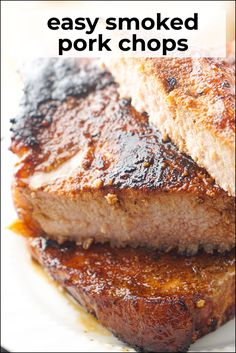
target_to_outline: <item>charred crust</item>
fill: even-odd
[[[24,91],[24,95],[21,102],[21,112],[18,117],[11,119],[11,123],[14,127],[11,128],[12,136],[12,150],[17,149],[16,145],[20,142],[19,148],[23,146],[32,147],[38,146],[40,142],[37,138],[37,134],[41,128],[47,127],[52,123],[52,118],[47,111],[39,113],[41,105],[47,103],[47,106],[50,111],[57,107],[58,103],[63,101],[70,96],[78,98],[86,97],[92,91],[102,89],[113,82],[111,75],[105,70],[100,68],[91,61],[80,59],[80,66],[75,59],[49,59],[47,60],[36,60],[33,65],[37,66],[37,75],[32,78],[32,67],[28,68],[29,73],[25,72],[26,80]]]
[[[177,304],[180,306],[183,311],[188,311],[189,310],[187,305],[184,299],[183,298],[179,298],[181,299],[178,299]]]
[[[216,318],[212,317],[208,319],[208,328],[210,332],[215,330],[217,327],[218,322]]]
[[[172,77],[168,77],[166,80],[167,86],[166,84],[168,92],[171,92],[175,87],[177,83],[177,82],[176,78]]]
[[[196,256],[189,258],[181,257],[175,252],[165,254],[152,250],[139,248],[135,249],[129,248],[118,249],[112,248],[107,245],[93,244],[87,249],[72,243],[66,243],[60,246],[54,241],[48,241],[40,237],[29,241],[32,254],[54,278],[70,292],[76,300],[84,305],[88,311],[100,319],[102,324],[110,330],[118,337],[132,345],[139,351],[164,351],[185,352],[191,343],[208,332],[215,330],[218,326],[231,318],[234,314],[234,278],[225,274],[234,270],[235,256],[234,250],[223,255],[215,253],[211,255],[201,252]],[[204,312],[195,307],[196,299],[207,297],[211,310]],[[221,301],[227,288],[226,307],[222,308]],[[122,297],[118,293],[123,288],[129,296]],[[221,282],[222,276],[225,280],[223,288]],[[142,321],[142,329],[136,326]],[[196,267],[198,271],[191,271]]]
[[[16,175],[18,177],[32,174],[36,171],[49,171],[57,167],[80,151],[84,152],[81,168],[73,181],[62,181],[70,183],[66,189],[75,194],[80,190],[93,190],[93,174],[103,181],[102,189],[110,193],[115,193],[117,189],[125,189],[168,192],[191,192],[200,198],[222,196],[226,195],[222,189],[218,188],[207,172],[201,168],[188,156],[180,153],[170,140],[163,142],[162,137],[156,129],[149,126],[147,115],[138,113],[131,105],[129,99],[120,99],[117,91],[117,87],[109,73],[97,65],[95,60],[52,59],[39,61],[35,78],[30,76],[26,84],[19,117],[11,119],[12,141],[11,149],[21,157],[23,153],[27,152]],[[176,84],[176,79],[169,75],[169,87],[174,88]],[[58,181],[57,188],[61,186]]]

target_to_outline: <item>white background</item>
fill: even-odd
[[[216,48],[211,50],[211,56],[223,56],[225,43],[224,10],[227,14],[227,23],[233,23],[232,1],[124,1],[71,1],[19,1],[15,2],[7,1],[2,3],[2,44],[9,52],[12,57],[24,57],[24,58],[44,56],[58,56],[58,38],[68,38],[75,39],[82,36],[82,31],[53,31],[48,29],[47,22],[50,17],[72,17],[72,18],[88,16],[101,16],[105,17],[112,16],[146,16],[155,17],[155,13],[160,12],[166,17],[178,16],[182,18],[191,17],[195,11],[199,13],[199,31],[165,31],[161,34],[171,38],[175,35],[181,38],[189,38],[189,44],[190,48],[194,45],[205,52],[206,48]],[[82,52],[70,51],[65,54],[67,56],[74,56],[121,55],[134,55],[134,52],[125,52],[114,50],[111,52],[104,52],[90,51]],[[151,37],[159,36],[159,32],[155,31],[145,31],[145,33]],[[174,54],[182,53],[191,56],[191,52],[176,52]],[[159,55],[159,52],[149,52],[148,55]],[[108,31],[106,37],[110,35],[115,34],[114,31]],[[233,27],[229,26],[228,32],[231,33]],[[145,52],[139,54],[145,56]],[[214,51],[218,49],[218,53]]]

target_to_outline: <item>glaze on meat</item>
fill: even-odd
[[[147,352],[184,352],[198,338],[214,330],[234,316],[235,300],[235,263],[234,252],[222,255],[212,255],[201,253],[191,258],[180,257],[175,253],[163,254],[145,249],[113,249],[106,245],[93,245],[87,250],[70,243],[60,246],[56,243],[42,238],[28,239],[29,246],[32,255],[58,283],[91,313],[97,317],[99,322],[121,339],[140,351]]]
[[[201,168],[188,156],[180,153],[174,145],[168,140],[163,141],[158,130],[149,126],[147,115],[138,113],[132,106],[129,100],[120,98],[115,84],[109,72],[99,66],[95,60],[41,60],[35,67],[37,72],[34,76],[30,70],[30,79],[26,83],[20,116],[12,120],[12,151],[18,155],[19,159],[15,169],[15,180],[13,186],[13,197],[19,216],[38,232],[61,243],[67,240],[73,240],[80,244],[86,241],[109,242],[114,246],[145,246],[163,249],[167,252],[176,247],[180,252],[196,253],[199,248],[203,248],[210,253],[214,248],[222,252],[235,246],[234,229],[235,231],[234,199],[216,185],[205,169]],[[173,80],[167,84],[172,88],[176,85]]]

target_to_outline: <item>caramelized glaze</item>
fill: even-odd
[[[191,192],[201,196],[207,195],[211,197],[226,196],[225,192],[216,185],[214,181],[204,169],[197,166],[190,157],[180,153],[172,143],[163,141],[158,131],[148,125],[147,115],[138,113],[130,104],[130,100],[120,99],[117,92],[117,87],[109,73],[103,69],[98,67],[95,61],[89,60],[56,60],[52,59],[43,61],[39,66],[37,78],[26,83],[24,98],[22,104],[22,112],[17,118],[12,120],[12,142],[11,149],[21,157],[16,169],[15,175],[19,182],[32,175],[36,172],[47,172],[56,168],[81,151],[84,153],[82,166],[78,166],[77,174],[73,179],[58,181],[54,186],[54,190],[70,190],[70,194],[76,193],[80,190],[94,189],[94,177],[100,182],[95,185],[95,189],[102,188],[112,193],[116,189],[128,188],[150,190],[160,190],[164,192],[178,191]]]
[[[27,238],[37,236],[37,233],[35,233],[35,229],[31,228],[30,227],[27,223],[20,219],[17,219],[11,223],[8,228],[10,230],[16,234]]]
[[[119,337],[133,346],[146,351],[159,352],[186,351],[189,345],[199,337],[213,330],[234,315],[235,300],[234,295],[234,281],[235,261],[234,250],[223,255],[217,254],[212,255],[201,253],[190,258],[178,256],[176,253],[166,254],[145,249],[134,249],[128,248],[120,249],[112,248],[107,245],[93,245],[87,250],[68,242],[61,247],[55,242],[46,240],[42,238],[37,238],[29,241],[32,254],[51,275],[57,281],[80,303],[91,313],[95,315],[101,323]]]

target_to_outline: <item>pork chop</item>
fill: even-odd
[[[159,131],[149,126],[146,114],[140,114],[131,106],[130,101],[119,98],[117,87],[109,72],[99,67],[94,60],[45,60],[35,66],[35,75],[30,70],[30,78],[26,85],[19,118],[12,120],[12,151],[20,157],[16,166],[13,187],[14,202],[19,216],[35,230],[61,243],[67,240],[72,240],[87,245],[94,241],[102,243],[109,242],[114,246],[145,246],[163,249],[167,251],[176,248],[181,252],[196,253],[199,247],[209,252],[215,249],[221,252],[232,248],[235,244],[234,232],[235,228],[234,199],[215,184],[213,179],[189,157],[180,153],[172,143],[162,141]]]
[[[163,137],[168,136],[178,146],[179,150],[188,154],[197,162],[199,166],[204,167],[220,186],[231,195],[235,196],[235,79],[234,62],[229,58],[225,60],[210,58],[116,58],[107,60],[106,65],[120,85],[120,93],[122,97],[132,98],[132,105],[139,111],[146,111],[149,115],[149,121],[160,130]]]
[[[100,323],[110,330],[118,337],[139,350],[146,352],[183,352],[187,350],[190,344],[200,337],[215,329],[234,316],[235,300],[235,281],[234,252],[222,255],[212,255],[201,253],[192,258],[180,257],[173,253],[169,254],[162,254],[144,249],[113,249],[106,245],[93,245],[87,250],[73,244],[65,244],[61,246],[52,241],[47,241],[42,237],[29,240],[31,254],[60,285],[91,313],[96,316]]]

